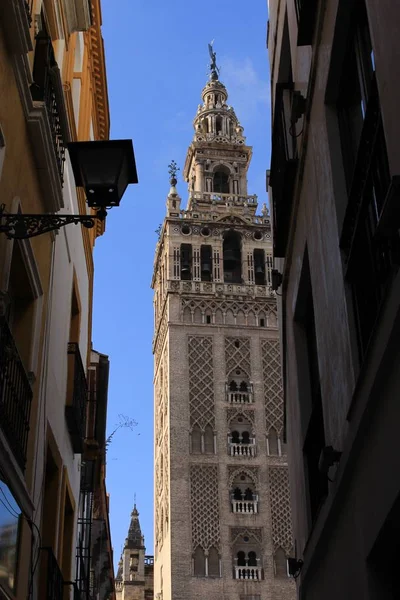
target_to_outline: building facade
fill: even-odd
[[[99,222],[93,230],[71,225],[56,234],[52,232],[28,239],[13,240],[0,233],[0,465],[1,505],[0,598],[15,599],[89,597],[90,556],[81,554],[81,541],[89,535],[81,533],[93,508],[85,502],[83,491],[93,494],[94,481],[104,490],[104,482],[98,472],[87,488],[85,461],[87,430],[93,427],[92,413],[88,413],[88,373],[91,361],[91,322],[93,287],[93,245],[105,226]],[[76,189],[67,147],[68,141],[108,139],[109,130],[108,103],[99,0],[64,0],[5,0],[0,7],[0,194],[3,211],[32,214],[55,213],[89,214],[82,189]],[[101,429],[95,435],[102,437]]]
[[[270,288],[272,253],[270,218],[266,207],[257,215],[257,198],[247,193],[247,172],[252,153],[233,108],[227,105],[228,94],[212,62],[210,79],[202,91],[202,100],[194,120],[195,135],[187,153],[183,176],[190,186],[187,208],[183,210],[176,186],[176,164],[170,164],[171,187],[167,200],[167,215],[162,226],[156,250],[153,281],[155,314],[154,356],[155,360],[155,532],[154,589],[156,598],[166,600],[192,600],[206,598],[213,600],[289,600],[294,595],[294,583],[287,577],[286,558],[292,551],[288,475],[283,437],[283,415],[276,299]]]
[[[116,594],[116,600],[153,600],[153,581],[154,557],[145,554],[145,542],[141,530],[138,511],[135,504],[131,516],[131,520],[126,540],[124,546],[121,558],[119,562],[117,575],[115,580]]]
[[[295,544],[298,559],[305,561],[297,578],[299,598],[311,600],[344,598],[391,599],[399,596],[394,558],[397,554],[400,511],[399,455],[396,442],[399,417],[398,320],[400,295],[398,189],[400,162],[398,113],[400,89],[393,81],[400,55],[398,28],[400,6],[388,0],[334,0],[307,2],[269,0],[268,44],[270,61],[273,116],[271,171],[269,180],[272,199],[274,257],[283,280],[278,292],[282,310],[281,326],[283,371]]]

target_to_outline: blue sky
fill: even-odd
[[[266,202],[265,173],[270,161],[270,115],[268,59],[265,41],[267,17],[266,0],[255,0],[245,3],[234,0],[222,0],[206,3],[189,0],[102,0],[103,25],[111,119],[111,139],[133,138],[140,184],[128,188],[120,207],[109,213],[105,235],[97,240],[95,251],[95,286],[93,328],[94,349],[109,355],[111,362],[108,404],[108,434],[112,431],[123,414],[139,422],[133,431],[123,427],[115,434],[107,454],[107,486],[110,494],[112,538],[116,563],[127,532],[135,493],[148,555],[153,553],[153,360],[151,349],[153,330],[153,312],[151,282],[154,252],[157,237],[155,231],[165,216],[165,202],[169,187],[167,164],[174,158],[183,170],[186,152],[193,135],[192,121],[201,98],[201,91],[207,80],[208,56],[207,43],[213,39],[222,81],[227,87],[231,104],[245,129],[248,145],[253,146],[253,158],[249,173],[249,193],[259,195],[259,203]],[[177,188],[186,206],[187,184],[180,177]]]

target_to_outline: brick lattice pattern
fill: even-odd
[[[293,542],[291,522],[290,497],[288,469],[285,467],[270,467],[269,472],[270,496],[270,501],[272,525],[272,537],[274,552],[280,547],[285,550],[287,554],[291,554],[293,547]]]
[[[279,436],[282,434],[283,426],[283,396],[280,360],[280,349],[279,340],[269,339],[265,339],[261,341],[261,351],[263,371],[265,412],[267,433],[273,426]]]
[[[198,425],[203,431],[208,424],[215,430],[214,395],[213,356],[213,348],[212,337],[189,336],[188,343],[189,379],[190,426]]]
[[[229,375],[236,369],[242,370],[249,378],[251,377],[250,354],[250,338],[225,337],[225,349],[226,371],[227,375]],[[239,347],[237,347],[237,343],[239,343]]]
[[[191,519],[192,531],[192,546],[193,552],[199,546],[205,551],[214,546],[219,552],[220,548],[220,540],[218,488],[218,467],[215,465],[191,465],[190,472]]]

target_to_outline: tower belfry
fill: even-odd
[[[153,600],[153,556],[147,556],[145,553],[145,544],[140,525],[139,514],[135,503],[131,515],[130,525],[118,566],[117,574],[115,579],[116,583],[116,594],[117,600]]]
[[[294,584],[286,575],[286,557],[293,552],[287,467],[283,438],[283,409],[276,299],[271,289],[272,250],[270,217],[266,205],[257,215],[257,196],[248,194],[247,173],[252,153],[234,109],[228,105],[228,92],[219,77],[215,54],[211,49],[210,79],[205,85],[194,121],[194,136],[187,153],[183,175],[188,184],[189,196],[186,208],[182,208],[177,186],[177,169],[175,163],[170,164],[171,187],[167,199],[167,212],[156,249],[153,280],[155,316],[154,356],[155,418],[155,597],[164,600],[289,600],[295,597]]]

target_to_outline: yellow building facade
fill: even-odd
[[[89,496],[82,500],[82,482],[89,467],[98,471],[85,480],[86,489],[97,482],[105,499],[104,451],[93,437],[89,449],[87,431],[94,417],[87,399],[97,403],[97,387],[90,388],[92,300],[93,294],[93,249],[96,238],[104,232],[104,223],[99,221],[93,230],[71,224],[56,234],[52,232],[25,240],[11,240],[0,234],[0,599],[89,598],[90,552],[84,552],[81,526],[92,509],[87,506]],[[4,212],[32,214],[55,213],[90,214],[82,189],[76,188],[67,149],[68,141],[109,139],[109,114],[103,42],[101,34],[101,10],[99,0],[2,0],[0,7],[0,203]],[[112,564],[109,559],[109,584],[100,594],[99,598],[114,598]],[[108,524],[108,508],[101,511]],[[107,402],[103,391],[101,403]]]

